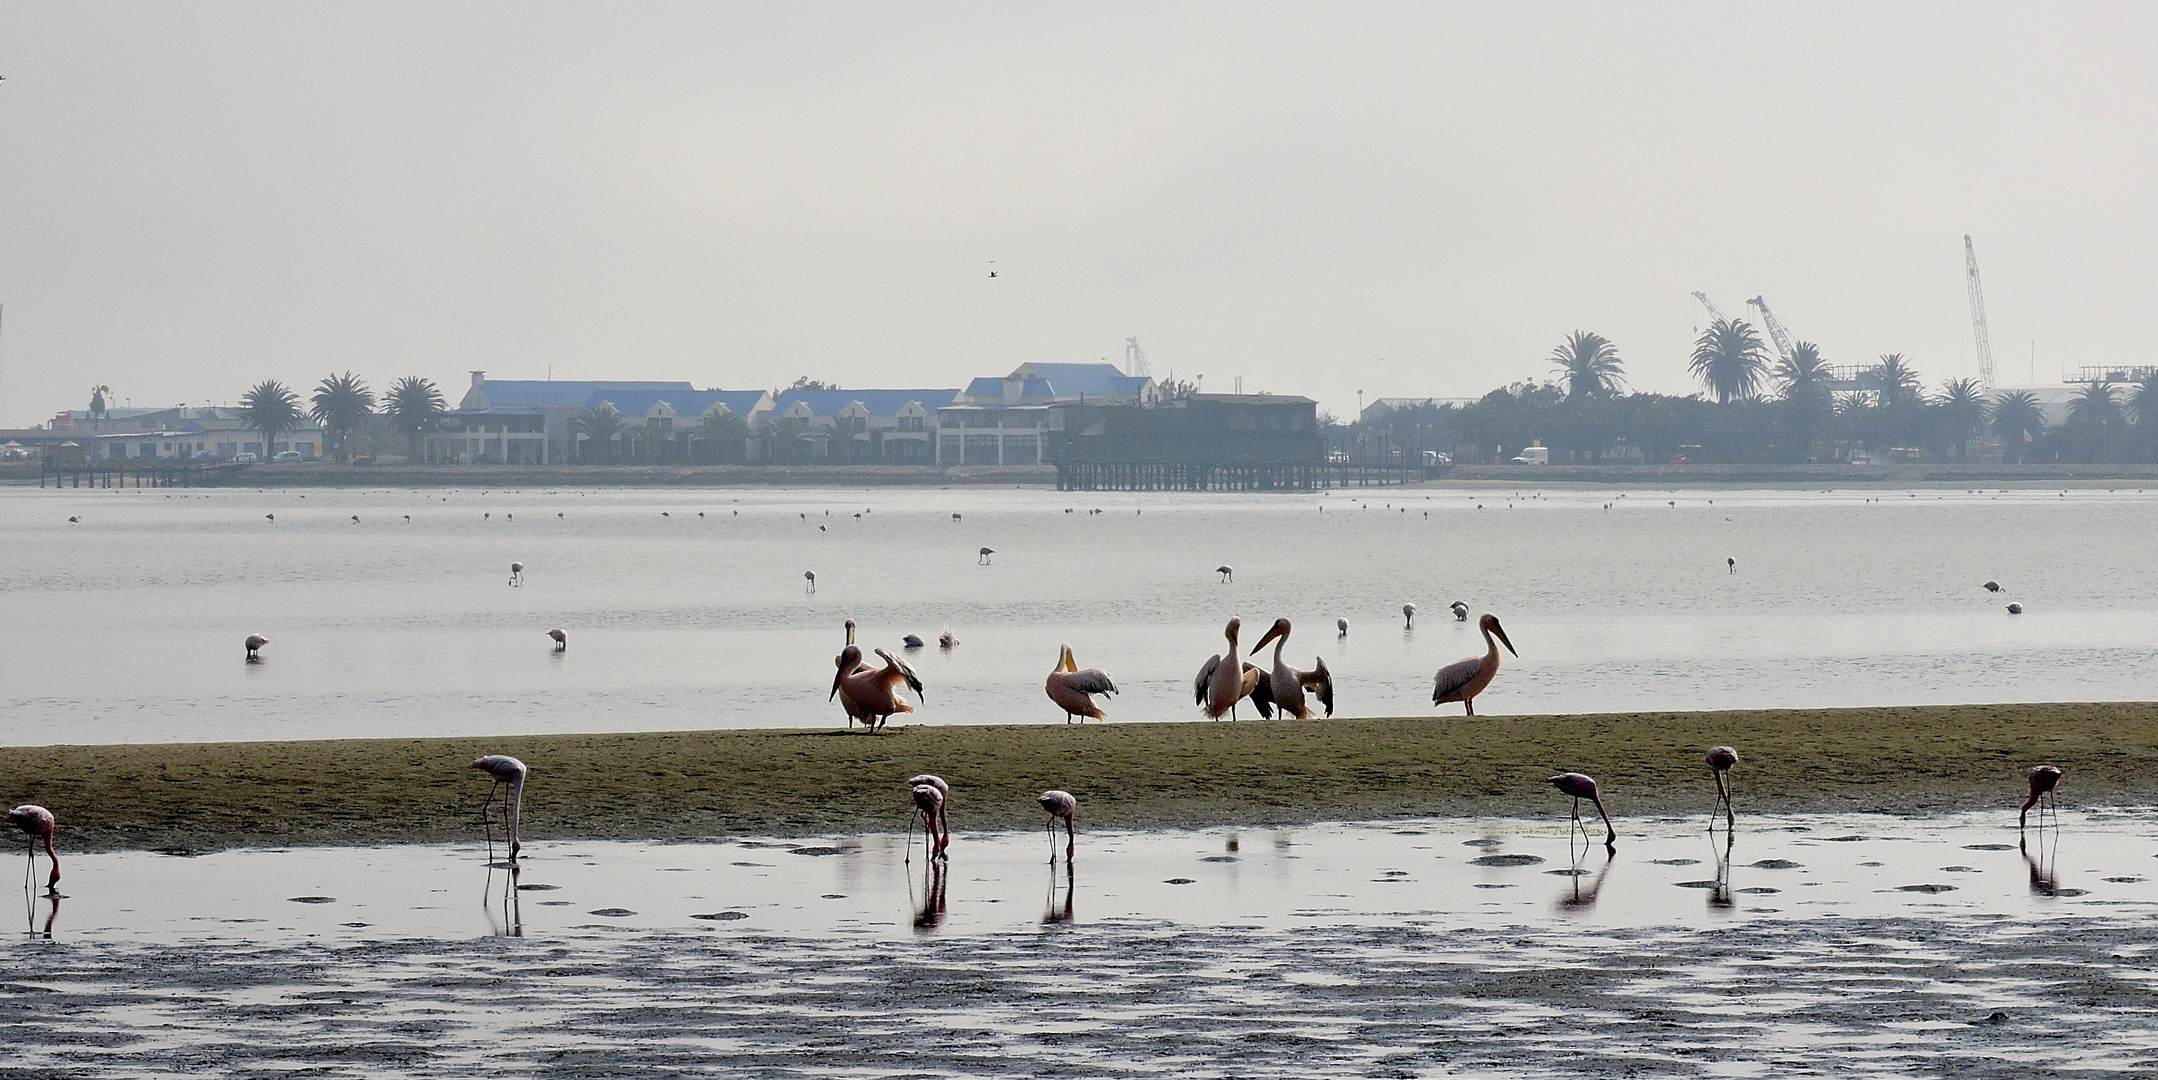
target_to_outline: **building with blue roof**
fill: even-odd
[[[721,438],[744,441],[742,446],[725,446],[716,458],[738,462],[746,454],[748,434],[773,405],[770,391],[697,390],[687,381],[556,380],[487,380],[484,371],[474,370],[471,385],[457,408],[445,414],[439,431],[428,440],[428,457],[436,461],[550,464],[577,461],[611,461],[640,457],[650,461],[695,459],[702,436],[693,431],[713,418],[735,417],[742,421]],[[621,429],[605,447],[591,446],[588,434],[578,431],[577,417],[607,407],[622,417]]]
[[[1006,376],[977,378],[938,412],[936,462],[941,465],[1032,465],[1045,463],[1050,427],[1050,407],[1061,403],[1156,404],[1160,393],[1152,377],[1126,375],[1112,363],[1031,363],[1022,365]]]
[[[767,460],[788,463],[871,464],[930,464],[934,459],[938,411],[958,396],[958,390],[944,389],[792,389],[781,392],[774,401],[763,426],[768,446]]]

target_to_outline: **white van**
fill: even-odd
[[[1549,465],[1549,448],[1542,446],[1531,446],[1523,449],[1521,454],[1512,458],[1511,462],[1517,464]]]

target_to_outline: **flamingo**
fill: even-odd
[[[1498,672],[1500,661],[1499,644],[1504,643],[1508,652],[1518,655],[1495,615],[1486,612],[1479,620],[1479,628],[1488,647],[1484,657],[1471,657],[1448,665],[1438,671],[1435,677],[1433,700],[1434,705],[1457,701],[1464,704],[1466,715],[1473,716],[1473,699],[1487,687]]]
[[[1060,645],[1059,660],[1045,681],[1045,694],[1067,714],[1067,724],[1075,717],[1102,720],[1105,714],[1092,701],[1091,695],[1115,695],[1118,691],[1109,674],[1098,669],[1078,669],[1070,645]]]
[[[924,647],[924,642],[922,638],[915,634],[909,633],[903,637],[902,642],[905,649],[909,650],[918,650]]]
[[[1330,674],[1322,658],[1316,658],[1317,667],[1310,671],[1301,671],[1287,663],[1283,654],[1291,629],[1290,620],[1279,617],[1251,650],[1253,656],[1270,641],[1275,642],[1273,664],[1268,680],[1272,703],[1283,712],[1297,719],[1312,719],[1313,711],[1305,704],[1304,691],[1313,690],[1329,718],[1333,712],[1333,686]]]
[[[816,576],[814,571],[805,571],[803,575],[807,583],[806,591],[812,593],[816,592]]]
[[[1735,828],[1735,818],[1726,781],[1726,773],[1740,761],[1739,756],[1733,747],[1720,745],[1711,748],[1706,755],[1706,763],[1713,773],[1717,786],[1719,803],[1726,812],[1728,826]],[[1709,827],[1713,830],[1713,810]]]
[[[916,783],[910,787],[916,811],[923,821],[932,859],[944,856],[948,838],[941,824],[945,801],[945,797],[938,787],[927,783]]]
[[[1075,828],[1076,800],[1070,793],[1061,790],[1054,789],[1042,792],[1037,799],[1038,804],[1049,814],[1048,827],[1051,837],[1051,865],[1055,864],[1056,860],[1053,843],[1053,835],[1057,821],[1061,819],[1067,831],[1067,848],[1066,853],[1067,865],[1075,850]]]
[[[943,830],[948,844],[949,833],[948,810],[951,794],[950,785],[938,775],[925,773],[909,777],[906,782],[910,789],[922,785],[926,785],[936,790],[940,799],[938,810],[938,823]]]
[[[995,553],[994,549],[984,546],[979,549],[978,565],[991,565],[991,556]]]
[[[2023,613],[2023,606],[2019,603],[2012,602],[2006,606],[2007,612],[2012,615],[2019,615]]]
[[[1995,580],[1989,580],[1981,586],[1986,590],[1992,593],[1997,593],[2001,591],[2001,585]]]
[[[2029,811],[2044,799],[2049,802],[2057,815],[2057,795],[2056,788],[2063,774],[2063,770],[2057,766],[2047,764],[2034,767],[2028,773],[2029,796],[2022,806],[2019,816],[2019,831],[2023,828]],[[2040,808],[2042,826],[2044,808]]]
[[[1586,831],[1579,814],[1579,801],[1585,798],[1594,802],[1607,827],[1606,849],[1615,850],[1615,831],[1601,801],[1598,786],[1595,780],[1587,775],[1575,772],[1566,772],[1551,777],[1547,780],[1563,794],[1573,798],[1572,824],[1581,827],[1585,837]]]
[[[862,663],[862,655],[858,646],[850,645],[840,654],[839,667],[832,685],[832,693],[837,694],[844,690],[850,699],[847,705],[850,716],[860,719],[874,731],[880,731],[889,717],[898,713],[915,711],[901,697],[898,688],[902,685],[914,691],[919,699],[924,700],[922,684],[913,671],[902,662],[882,649],[875,650],[875,654],[887,662],[883,668],[874,668]]]
[[[1467,622],[1470,609],[1466,603],[1460,600],[1456,600],[1449,606],[1458,622]]]
[[[47,885],[47,894],[56,894],[56,887],[61,875],[54,846],[55,816],[43,806],[25,804],[11,809],[7,815],[7,822],[28,836],[29,869],[25,875],[34,874],[35,855],[38,841],[42,839],[46,852],[52,863]]]
[[[510,565],[510,575],[508,583],[512,586],[521,586],[524,566],[521,562],[513,561]]]
[[[1233,566],[1224,564],[1217,567],[1215,572],[1222,575],[1222,583],[1233,583]]]
[[[1413,628],[1413,619],[1417,611],[1415,603],[1405,603],[1401,609],[1404,617],[1404,630]]]
[[[246,652],[246,659],[251,662],[260,660],[257,652],[271,640],[261,634],[250,634],[244,641]]]
[[[548,631],[546,635],[556,643],[556,652],[566,652],[566,632],[562,629],[556,628]]]
[[[1343,637],[1347,636],[1349,629],[1349,623],[1344,617],[1337,620],[1338,636]]]
[[[506,818],[508,830],[509,860],[513,863],[518,859],[521,846],[519,830],[522,792],[528,772],[527,766],[519,759],[505,755],[491,754],[476,759],[469,767],[487,772],[495,780],[482,811],[492,804],[495,794],[502,784],[507,783],[510,789],[505,801]],[[489,835],[491,845],[491,827]]]
[[[1730,574],[1735,574],[1735,557],[1727,557],[1727,566]]]

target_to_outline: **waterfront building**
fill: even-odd
[[[1007,376],[976,378],[937,413],[936,463],[942,465],[1034,465],[1048,462],[1050,408],[1060,403],[1082,403],[1152,405],[1159,399],[1158,387],[1151,377],[1125,375],[1116,365],[1104,362],[1023,364]]]
[[[484,371],[474,370],[471,385],[458,408],[445,413],[437,431],[426,440],[427,460],[468,464],[478,462],[539,465],[614,459],[613,448],[581,446],[577,418],[601,408],[613,409],[633,437],[654,437],[665,444],[712,416],[737,416],[746,429],[754,427],[773,406],[769,391],[698,390],[685,381],[487,380]]]
[[[948,389],[788,389],[777,396],[760,431],[767,445],[766,461],[781,464],[928,464],[934,461],[938,411],[953,400],[958,391]]]

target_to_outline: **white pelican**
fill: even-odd
[[[1092,701],[1091,695],[1115,695],[1118,691],[1109,675],[1098,669],[1078,669],[1071,648],[1061,644],[1059,660],[1045,681],[1045,692],[1050,699],[1067,714],[1067,724],[1075,717],[1103,719],[1105,714]]]
[[[1457,701],[1464,703],[1466,715],[1473,716],[1473,698],[1487,687],[1498,672],[1500,662],[1499,644],[1504,643],[1507,651],[1518,656],[1495,615],[1486,612],[1479,620],[1479,627],[1487,646],[1485,656],[1464,659],[1448,665],[1438,671],[1435,677],[1433,700],[1434,705]]]
[[[1329,718],[1333,712],[1333,687],[1330,674],[1322,658],[1316,658],[1316,668],[1308,672],[1297,669],[1286,662],[1283,653],[1291,628],[1290,620],[1278,617],[1272,626],[1252,648],[1254,655],[1270,641],[1275,642],[1273,665],[1268,679],[1273,705],[1283,712],[1297,719],[1312,719],[1313,713],[1305,702],[1305,690],[1312,690]]]
[[[862,655],[855,642],[856,626],[855,620],[849,619],[844,622],[846,637],[842,652],[835,657],[835,667],[840,678],[863,671],[871,670],[862,662]],[[872,717],[860,706],[845,686],[835,680],[835,693],[849,719],[848,726],[851,730],[853,722],[858,720],[866,724],[873,724]]]
[[[1241,620],[1231,617],[1224,632],[1229,644],[1226,656],[1216,654],[1207,660],[1194,680],[1195,701],[1210,718],[1219,720],[1225,714],[1234,719],[1235,704],[1243,698],[1249,696],[1263,718],[1272,718],[1272,695],[1265,674],[1252,663],[1240,663],[1237,639]]]
[[[948,627],[943,630],[938,639],[940,649],[949,650],[961,643],[953,631]]]
[[[846,694],[848,713],[861,719],[875,731],[879,731],[892,714],[915,711],[900,696],[899,689],[902,685],[914,691],[920,700],[925,700],[922,684],[913,671],[881,648],[874,652],[887,663],[881,668],[872,668],[863,663],[859,646],[849,645],[841,654],[832,687],[832,695]]]

